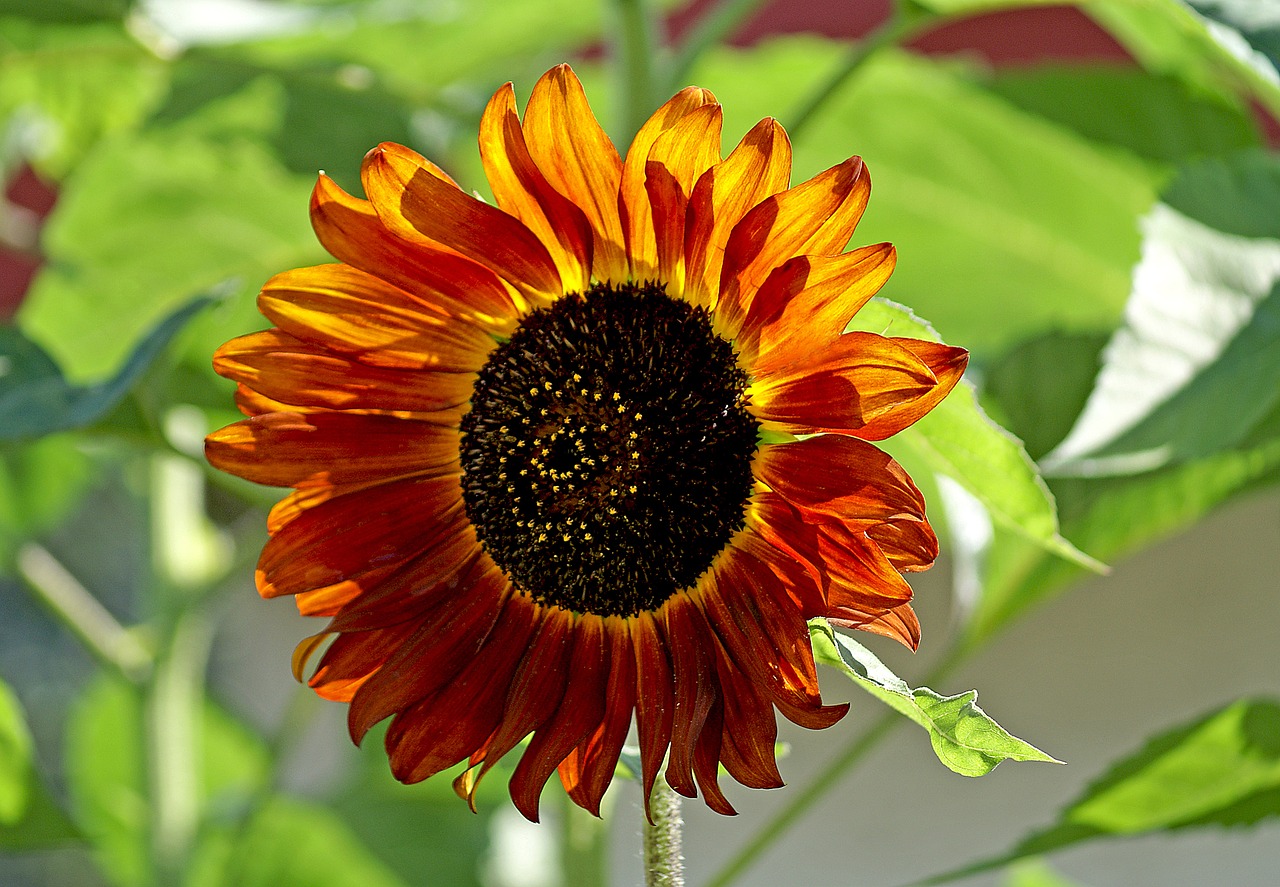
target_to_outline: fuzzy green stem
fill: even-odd
[[[679,797],[663,780],[659,778],[651,796],[652,823],[646,822],[644,826],[644,847],[645,887],[684,887],[682,844],[683,819],[681,814]]]
[[[612,44],[622,117],[619,144],[627,144],[655,109],[655,60],[658,49],[658,26],[648,0],[612,0],[615,18]]]
[[[144,679],[152,667],[152,654],[48,551],[33,542],[20,547],[16,557],[18,571],[30,591],[60,623],[75,635],[98,661],[136,684]]]

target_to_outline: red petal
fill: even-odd
[[[964,349],[922,340],[902,338],[895,338],[890,340],[897,345],[914,353],[919,360],[931,370],[937,379],[937,383],[920,396],[900,403],[869,421],[866,426],[852,433],[865,440],[883,440],[910,426],[929,412],[946,397],[959,381],[968,363],[968,352]]]
[[[677,597],[666,604],[659,613],[664,620],[663,629],[667,647],[671,654],[675,687],[670,756],[666,768],[666,781],[676,792],[691,798],[697,795],[693,773],[695,746],[718,695],[718,689],[710,645],[709,629],[700,611],[684,598]]]
[[[655,781],[671,740],[675,704],[672,668],[665,643],[654,616],[646,611],[633,618],[632,626],[637,678],[636,709],[637,732],[641,755],[642,775],[642,788],[647,819],[653,823],[650,802]]]

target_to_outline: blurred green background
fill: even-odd
[[[484,194],[475,141],[479,113],[496,86],[511,79],[520,97],[551,64],[572,61],[604,126],[624,148],[638,117],[690,82],[712,89],[725,106],[726,149],[761,116],[777,116],[792,133],[796,182],[857,152],[867,160],[875,190],[854,244],[894,241],[900,264],[883,294],[933,326],[881,302],[858,319],[869,328],[940,337],[973,351],[968,387],[889,446],[922,486],[944,539],[941,565],[915,583],[926,636],[916,659],[868,640],[905,679],[954,693],[976,685],[997,720],[1071,766],[1004,768],[976,783],[939,768],[924,736],[904,726],[853,775],[833,764],[880,711],[861,696],[846,723],[818,735],[789,730],[788,788],[772,794],[729,789],[743,816],[723,820],[689,803],[689,882],[899,884],[985,859],[991,864],[965,884],[1273,884],[1280,808],[1280,605],[1272,562],[1280,549],[1280,4],[1269,0],[1085,0],[1072,4],[954,0],[644,2],[588,0],[0,0],[0,552],[0,886],[471,885],[522,887],[594,882],[576,868],[575,823],[547,793],[547,826],[519,821],[496,774],[472,816],[442,778],[406,789],[392,781],[376,738],[349,749],[341,711],[294,685],[287,667],[292,643],[315,630],[283,602],[258,601],[250,580],[273,493],[212,472],[199,455],[202,434],[239,417],[208,356],[225,339],[263,327],[252,297],[273,272],[327,260],[310,231],[306,201],[318,169],[357,191],[360,158],[380,140],[408,143]],[[603,831],[586,829],[619,884],[639,883],[637,789],[621,780]],[[831,789],[773,843],[757,836],[814,782]],[[826,672],[833,699],[854,690]]]

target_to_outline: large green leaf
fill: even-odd
[[[889,670],[879,659],[851,638],[832,630],[825,620],[815,619],[810,622],[810,633],[816,660],[841,671],[866,691],[922,727],[928,732],[935,753],[943,764],[956,773],[972,777],[985,775],[1005,760],[1061,763],[1033,746],[1009,734],[976,705],[976,691],[945,697],[928,688],[913,689]]]
[[[1019,107],[1063,125],[1097,141],[1112,144],[1153,161],[1176,163],[1258,145],[1260,138],[1254,118],[1245,102],[1193,90],[1186,84],[1170,76],[1150,73],[1140,69],[1111,66],[1053,66],[1004,68],[992,73],[986,88]]]
[[[0,441],[36,437],[87,426],[101,418],[117,404],[191,318],[213,300],[203,296],[188,302],[166,317],[143,337],[123,365],[113,376],[99,383],[85,386],[68,383],[55,363],[39,346],[27,339],[15,327],[0,327],[0,353],[6,360],[5,372],[0,373]]]
[[[1007,853],[920,883],[939,883],[1004,866],[1017,860],[1093,840],[1197,827],[1250,825],[1270,817],[1280,816],[1280,703],[1269,698],[1237,701],[1196,721],[1154,736],[1143,748],[1117,762],[1059,814],[1055,824],[1026,838]]]
[[[1053,499],[1020,441],[991,421],[979,406],[972,387],[963,381],[942,403],[922,419],[884,444],[895,454],[906,449],[933,472],[952,478],[981,503],[995,522],[1054,553],[1095,569],[1101,566],[1066,541],[1059,532]],[[878,297],[862,309],[850,326],[891,336],[938,340],[936,331],[906,308]]]
[[[149,795],[145,759],[144,701],[139,689],[105,677],[92,684],[73,707],[68,721],[66,760],[68,786],[73,815],[92,845],[105,873],[118,885],[148,884]],[[261,740],[211,702],[202,709],[196,736],[197,803],[206,814],[241,808],[265,778],[268,752]]]
[[[218,839],[209,842],[197,863],[189,887],[342,887],[405,887],[409,882],[400,879],[362,844],[339,817],[323,806],[277,796],[269,801],[241,829],[235,830],[235,841]],[[431,882],[435,884],[439,871],[431,868]],[[439,882],[453,884],[458,882],[441,878]]]
[[[36,4],[28,0],[0,0],[0,16],[14,16],[32,20],[59,24],[80,22],[121,21],[133,4],[130,0],[44,0]]]
[[[1280,158],[1252,152],[1187,168],[1172,188],[1178,209],[1160,204],[1146,217],[1142,259],[1135,272],[1133,292],[1123,324],[1108,346],[1095,388],[1070,434],[1043,462],[1047,470],[1064,475],[1096,475],[1134,472],[1206,456],[1238,444],[1280,400],[1280,279],[1280,227],[1268,227],[1280,203]]]
[[[167,74],[166,66],[118,25],[53,26],[0,17],[0,132],[7,131],[44,173],[58,179],[68,174],[101,138],[135,127],[163,92]]]
[[[947,339],[980,354],[1007,347],[1029,334],[1055,328],[1092,330],[1111,327],[1121,315],[1140,241],[1133,221],[1155,201],[1155,175],[1147,162],[1089,139],[1010,104],[982,88],[966,68],[886,51],[873,56],[794,138],[796,182],[855,153],[865,157],[875,187],[854,242],[892,241],[899,249],[898,266],[884,293],[930,318]],[[760,116],[780,114],[841,64],[847,50],[838,44],[800,38],[777,41],[746,52],[723,49],[705,56],[691,79],[715,91],[726,110],[726,141],[734,139]]]
[[[223,339],[262,326],[251,296],[273,272],[325,259],[308,224],[308,197],[313,178],[290,174],[261,141],[243,132],[256,120],[264,128],[282,112],[282,96],[270,83],[258,82],[176,126],[153,129],[113,141],[95,153],[68,183],[46,231],[46,247],[52,262],[38,277],[19,315],[20,326],[55,358],[69,379],[77,382],[103,376],[117,366],[146,330],[194,293],[231,278],[241,281],[240,295],[200,324],[202,359]]]

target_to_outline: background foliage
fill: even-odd
[[[483,193],[474,131],[486,98],[508,79],[522,96],[549,65],[571,58],[614,141],[625,146],[637,115],[689,81],[712,88],[725,106],[727,139],[772,114],[793,134],[796,182],[858,151],[874,175],[875,195],[856,241],[893,240],[903,258],[885,294],[857,318],[864,329],[945,339],[973,350],[969,383],[890,446],[924,488],[943,533],[956,593],[938,679],[1033,607],[1122,558],[1280,480],[1280,32],[1280,4],[1250,0],[1082,0],[1072,5],[1132,61],[1062,58],[993,66],[979,55],[921,52],[950,23],[1047,4],[998,0],[900,0],[861,42],[800,33],[740,45],[726,42],[763,4],[747,0],[701,3],[677,41],[646,43],[668,11],[632,1],[293,0],[232,6],[119,0],[0,0],[0,180],[36,176],[58,193],[44,225],[13,196],[0,204],[0,251],[40,269],[0,336],[0,765],[0,882],[35,885],[327,885],[514,884],[508,858],[533,866],[530,848],[512,850],[504,793],[490,789],[476,818],[455,801],[445,778],[407,789],[394,784],[372,739],[354,767],[335,767],[307,743],[319,704],[308,696],[255,698],[255,669],[286,669],[287,634],[246,666],[234,634],[257,610],[247,583],[272,494],[209,471],[199,455],[203,433],[235,419],[228,384],[212,374],[208,355],[225,339],[262,326],[252,296],[274,271],[324,261],[304,211],[317,168],[356,190],[360,157],[379,140],[407,142]],[[1220,707],[1190,724],[1151,723],[1151,737],[1005,854],[958,868],[956,875],[1008,868],[1008,883],[1025,887],[1066,883],[1035,857],[1087,841],[1255,823],[1280,813],[1280,707],[1224,689]],[[966,723],[993,735],[971,698],[910,689],[863,648],[827,639],[829,662],[922,725],[958,759],[975,754]],[[899,717],[890,714],[713,879],[729,884]],[[568,826],[559,865],[568,883],[593,878]],[[1019,744],[994,756],[1035,758]]]

